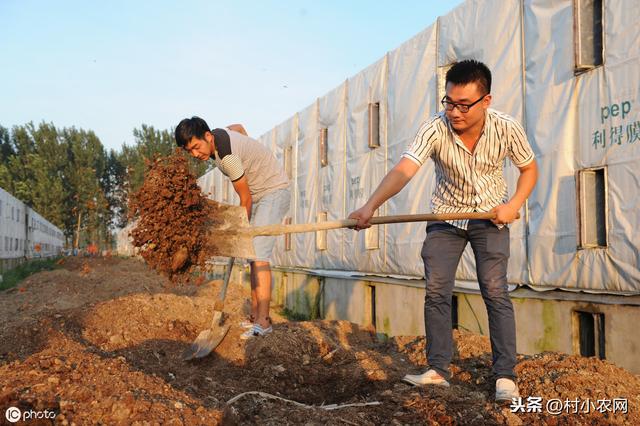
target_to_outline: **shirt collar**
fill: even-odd
[[[492,114],[490,113],[491,109],[490,108],[485,111],[485,120],[480,136],[481,138],[485,133],[486,129],[490,126],[491,118]],[[441,113],[442,117],[446,124],[449,131],[456,137],[458,137],[457,133],[455,131],[451,126],[451,124],[447,117],[445,112],[443,110]]]

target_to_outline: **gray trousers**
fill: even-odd
[[[470,242],[474,253],[480,290],[487,310],[493,363],[493,373],[496,379],[503,377],[515,379],[514,369],[516,362],[516,338],[513,306],[508,293],[507,278],[507,268],[509,253],[509,229],[505,227],[499,229],[489,220],[470,220],[467,231],[457,228],[445,222],[430,222],[427,227],[427,233],[421,253],[425,267],[426,291],[424,310],[426,337],[426,350],[429,367],[448,380],[451,376],[449,366],[452,357],[453,347],[451,312],[451,302],[456,270],[466,244]]]

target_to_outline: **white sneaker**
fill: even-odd
[[[506,378],[499,378],[496,382],[496,390],[495,399],[497,402],[506,401],[512,401],[512,399],[520,396],[518,388],[516,384],[513,380]]]
[[[420,375],[405,375],[402,380],[406,382],[415,386],[431,385],[435,385],[448,387],[450,386],[449,382],[442,377],[433,369],[429,369],[424,373]]]
[[[244,320],[239,323],[239,327],[245,329],[249,329],[253,328],[254,323],[252,321],[248,320]]]
[[[252,328],[246,331],[240,335],[240,339],[245,340],[255,337],[262,336],[269,334],[273,332],[272,326],[265,328],[262,327],[258,324],[253,324]]]
[[[249,316],[248,318],[244,320],[239,323],[239,326],[244,329],[252,329],[255,323],[254,321],[255,321],[253,316]],[[270,317],[266,317],[266,318],[270,325],[272,325],[272,320]]]

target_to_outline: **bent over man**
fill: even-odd
[[[267,225],[281,222],[289,210],[290,198],[289,180],[284,170],[270,150],[249,136],[241,124],[230,125],[226,129],[218,128],[211,130],[201,117],[184,118],[178,125],[175,131],[176,145],[185,149],[194,157],[204,161],[211,160],[231,182],[240,199],[241,206],[245,207],[251,224],[255,226]],[[270,261],[276,237],[254,237],[254,247],[257,258],[250,262],[251,276],[251,317],[240,325],[248,329],[240,337],[246,339],[256,336],[264,336],[272,331],[269,313],[269,306],[271,298],[271,276]]]

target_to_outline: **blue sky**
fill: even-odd
[[[239,122],[244,124],[250,135],[257,137],[288,118],[433,23],[458,5],[461,1],[207,1],[70,1],[0,0],[0,125],[6,127],[41,121],[51,122],[58,127],[74,126],[95,131],[106,148],[119,149],[123,142],[133,144],[132,130],[144,123],[160,129],[169,129],[186,116],[200,115],[213,127]]]

